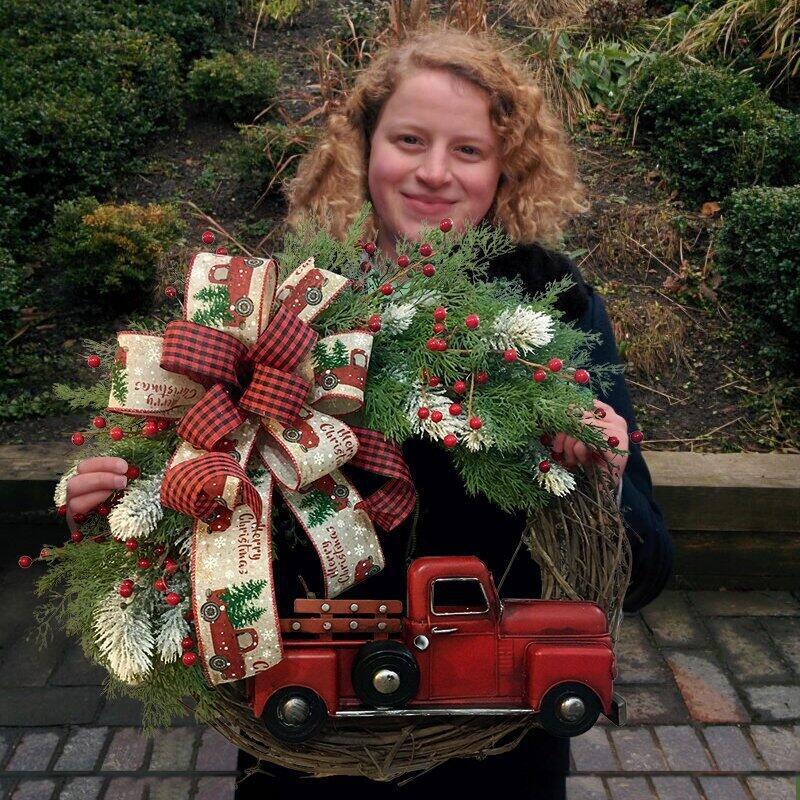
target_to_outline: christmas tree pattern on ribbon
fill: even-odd
[[[315,346],[312,352],[312,356],[314,363],[314,371],[317,372],[348,366],[349,362],[349,354],[347,348],[341,339],[336,339],[331,350],[329,350],[326,344],[320,341]]]
[[[256,622],[267,609],[253,605],[268,581],[261,579],[255,579],[233,585],[220,595],[220,599],[225,603],[228,618],[234,628],[241,629]]]
[[[304,493],[298,504],[298,508],[308,513],[308,523],[311,527],[315,527],[324,523],[331,517],[336,514],[340,507],[336,500],[324,492],[318,489],[311,489]]]
[[[228,324],[234,320],[230,310],[230,298],[228,287],[224,285],[216,285],[214,286],[205,286],[194,295],[194,300],[202,302],[203,306],[197,309],[192,316],[192,321],[210,327]]]

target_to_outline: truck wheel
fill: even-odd
[[[601,711],[600,701],[594,691],[581,683],[569,682],[557,685],[548,691],[542,701],[538,719],[539,724],[550,734],[560,737],[571,737],[583,734],[595,724]]]
[[[266,728],[274,737],[283,741],[297,742],[306,740],[312,737],[327,719],[327,712],[324,702],[318,694],[309,688],[300,686],[287,686],[276,691],[268,700],[263,713],[263,717]]]
[[[366,705],[376,708],[393,708],[402,707],[416,695],[419,684],[419,669],[412,652],[403,644],[395,640],[366,642],[359,650],[353,664],[351,678],[356,695]]]

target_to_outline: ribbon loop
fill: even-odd
[[[319,335],[311,328],[283,306],[278,306],[273,316],[253,347],[249,355],[251,361],[257,363],[266,363],[279,370],[290,372],[294,370],[313,347]]]
[[[200,450],[214,450],[219,442],[229,433],[238,428],[244,421],[244,417],[221,384],[216,384],[206,392],[202,399],[189,409],[181,420],[176,431],[181,438]]]
[[[302,377],[284,372],[262,363],[256,365],[250,384],[240,399],[239,406],[260,416],[273,417],[285,425],[291,424],[299,414],[310,388],[310,383]]]
[[[162,356],[160,366],[164,369],[184,375],[199,383],[207,388],[216,383],[221,383],[238,386],[239,381],[237,372],[247,355],[247,346],[230,334],[210,328],[200,324],[183,320],[169,322],[165,330]]]

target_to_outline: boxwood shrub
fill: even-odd
[[[720,200],[732,190],[757,184],[778,186],[800,183],[800,116],[774,104],[750,78],[706,65],[687,65],[674,56],[663,55],[644,63],[623,100],[622,109],[630,121],[636,120],[637,137],[651,148],[670,182],[693,201]]]
[[[737,311],[745,332],[769,361],[772,373],[800,367],[797,344],[800,339],[800,186],[782,188],[756,187],[735,191],[723,203],[723,221],[715,236],[716,263],[723,279],[722,290]]]

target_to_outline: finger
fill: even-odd
[[[74,476],[67,482],[67,499],[75,499],[89,492],[97,492],[103,490],[109,491],[126,488],[127,482],[127,476],[108,472],[93,472]]]
[[[128,463],[123,459],[118,457],[105,456],[101,457],[94,457],[86,459],[78,464],[77,471],[79,474],[95,472],[107,472],[120,474],[124,474],[128,468]]]
[[[564,445],[563,462],[566,467],[571,468],[575,467],[577,463],[575,456],[574,450],[577,440],[572,437],[566,436],[565,438]]]
[[[574,457],[579,464],[587,464],[592,460],[591,451],[589,447],[583,441],[576,441],[573,450]]]
[[[70,499],[68,506],[68,517],[79,513],[86,514],[93,510],[97,506],[109,497],[113,493],[110,491],[98,491],[86,494]]]

